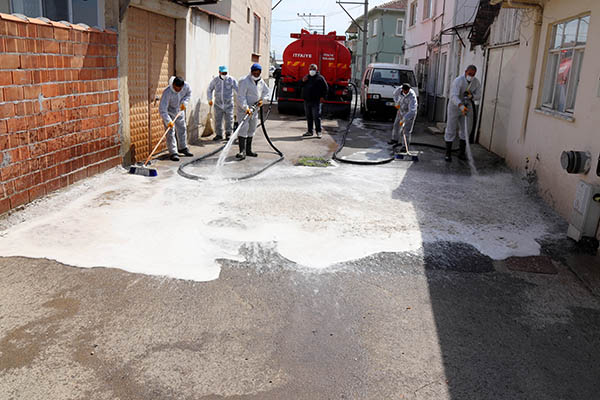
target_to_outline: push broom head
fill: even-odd
[[[132,174],[150,177],[156,177],[157,175],[157,170],[152,168],[148,168],[141,166],[131,166],[128,173]]]

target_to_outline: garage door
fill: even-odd
[[[481,119],[479,143],[492,152],[504,158],[506,155],[508,131],[509,124],[511,117],[510,111],[512,102],[513,84],[517,66],[519,61],[517,55],[518,46],[510,46],[505,48],[491,49],[489,53],[488,68],[486,76],[485,91]]]
[[[168,86],[168,79],[174,74],[175,40],[175,19],[131,7],[128,11],[128,44],[129,48],[128,77],[129,100],[130,106],[130,130],[132,159],[137,162],[145,159],[153,147],[163,135],[164,129],[158,110],[160,97],[164,88]],[[159,149],[165,150],[164,142]]]

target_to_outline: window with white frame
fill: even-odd
[[[409,26],[413,26],[416,24],[417,18],[417,1],[413,1],[410,5],[409,24]]]
[[[433,9],[433,0],[424,0],[423,16],[423,20],[427,19],[432,17]]]
[[[404,19],[399,19],[401,18],[397,19],[396,30],[396,36],[403,36],[404,34]]]
[[[260,33],[261,23],[260,18],[258,15],[254,14],[254,32],[253,49],[253,53],[256,54],[260,54]]]
[[[82,23],[93,27],[95,26],[103,28],[104,24],[104,0],[4,0],[4,8],[8,8],[11,13],[18,13],[30,17],[45,17],[54,21],[65,21],[77,24]]]
[[[551,30],[550,45],[547,56],[542,96],[542,107],[563,113],[573,113],[575,104],[581,69],[588,32],[590,15],[572,19],[552,26]]]
[[[378,19],[374,19],[372,23],[373,23],[372,32],[372,36],[376,36],[377,34],[378,23]]]

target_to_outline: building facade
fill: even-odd
[[[478,14],[476,24],[483,20],[483,27],[494,33],[494,26],[511,20],[508,16],[502,19],[501,12],[506,9],[518,14],[518,20],[508,26],[518,25],[519,39],[512,42],[505,38],[501,54],[496,46],[488,46],[486,53],[488,64],[487,76],[491,83],[484,92],[484,108],[479,139],[483,146],[504,157],[508,165],[528,176],[537,183],[540,195],[566,219],[570,217],[580,180],[600,186],[600,142],[597,131],[600,121],[600,46],[595,42],[600,36],[600,2],[593,0],[561,0],[551,1],[531,0],[516,2],[493,0],[484,5],[490,7],[501,7],[493,21],[489,21],[485,13]],[[592,156],[589,173],[569,174],[561,166],[560,157],[564,150],[588,151]],[[486,98],[502,100],[500,109],[485,108]],[[505,93],[496,93],[494,87],[502,86]],[[497,117],[491,124],[489,113]],[[501,77],[495,70],[499,64]]]
[[[383,63],[387,63],[404,64],[404,55],[403,51],[406,19],[405,14],[406,4],[406,0],[389,2],[377,7],[372,8],[368,13],[367,54],[367,64],[376,62]],[[363,34],[362,29],[364,17],[362,16],[356,19],[346,31],[346,33],[351,39],[347,41],[347,45],[353,53],[352,62],[352,79],[356,82],[360,81],[362,72],[360,70],[362,63],[362,48]]]

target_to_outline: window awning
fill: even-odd
[[[472,47],[485,44],[490,34],[490,28],[500,11],[502,4],[500,3],[488,0],[480,0],[480,2],[475,19],[469,37]]]

